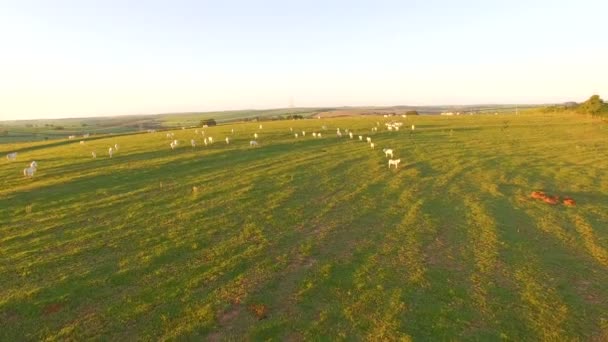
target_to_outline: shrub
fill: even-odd
[[[201,127],[205,125],[210,126],[215,126],[217,125],[216,121],[212,118],[208,119],[205,119],[200,121],[199,126],[201,126]]]

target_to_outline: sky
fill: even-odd
[[[608,97],[608,28],[604,23],[608,1],[600,0],[423,1],[349,0],[188,1],[122,0],[0,0],[0,120],[247,109],[284,108],[293,103],[296,107],[470,104],[510,103],[549,103],[584,100],[595,93]]]

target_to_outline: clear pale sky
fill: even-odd
[[[287,107],[292,97],[296,106],[477,104],[484,103],[534,103],[582,101],[595,92],[608,98],[608,27],[605,23],[608,0],[421,1],[338,1],[326,0],[220,1],[38,0],[0,0],[0,119],[19,119]]]

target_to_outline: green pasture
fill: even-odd
[[[529,112],[521,115],[388,117],[374,116],[263,122],[221,125],[204,130],[217,141],[206,148],[194,129],[172,130],[181,145],[172,152],[166,132],[94,137],[80,145],[79,139],[0,144],[0,341],[59,340],[350,340],[464,340],[559,341],[608,339],[608,125],[595,119],[571,113]],[[577,206],[550,205],[528,197],[533,189],[574,198]],[[371,138],[377,147],[334,134],[337,127]],[[399,169],[389,169],[382,148],[392,148],[401,162]],[[25,179],[22,170],[34,159],[39,168],[33,179]],[[387,132],[383,123],[395,120],[405,124],[399,132]],[[9,163],[4,155],[17,150],[18,160]],[[106,152],[114,144],[121,146],[112,159]],[[259,148],[248,147],[257,131]],[[311,132],[322,132],[323,138],[312,138]],[[198,142],[197,148],[190,147],[190,138]],[[289,131],[300,132],[298,140]],[[370,130],[379,123],[378,133]]]

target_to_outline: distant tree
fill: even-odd
[[[200,121],[199,126],[203,126],[205,125],[209,126],[213,126],[217,125],[216,121],[212,118],[208,119],[205,119]]]
[[[409,110],[411,111],[408,111],[404,114],[409,115],[419,115],[418,111],[414,110]]]
[[[85,127],[89,125],[85,123],[83,123],[82,122],[81,127]]]
[[[594,115],[598,115],[602,114],[603,110],[605,109],[605,105],[603,101],[599,96],[600,95],[593,95],[586,101],[582,103],[578,106],[579,111],[588,114]]]
[[[55,126],[54,129],[57,130],[64,130],[64,127],[62,126]]]

